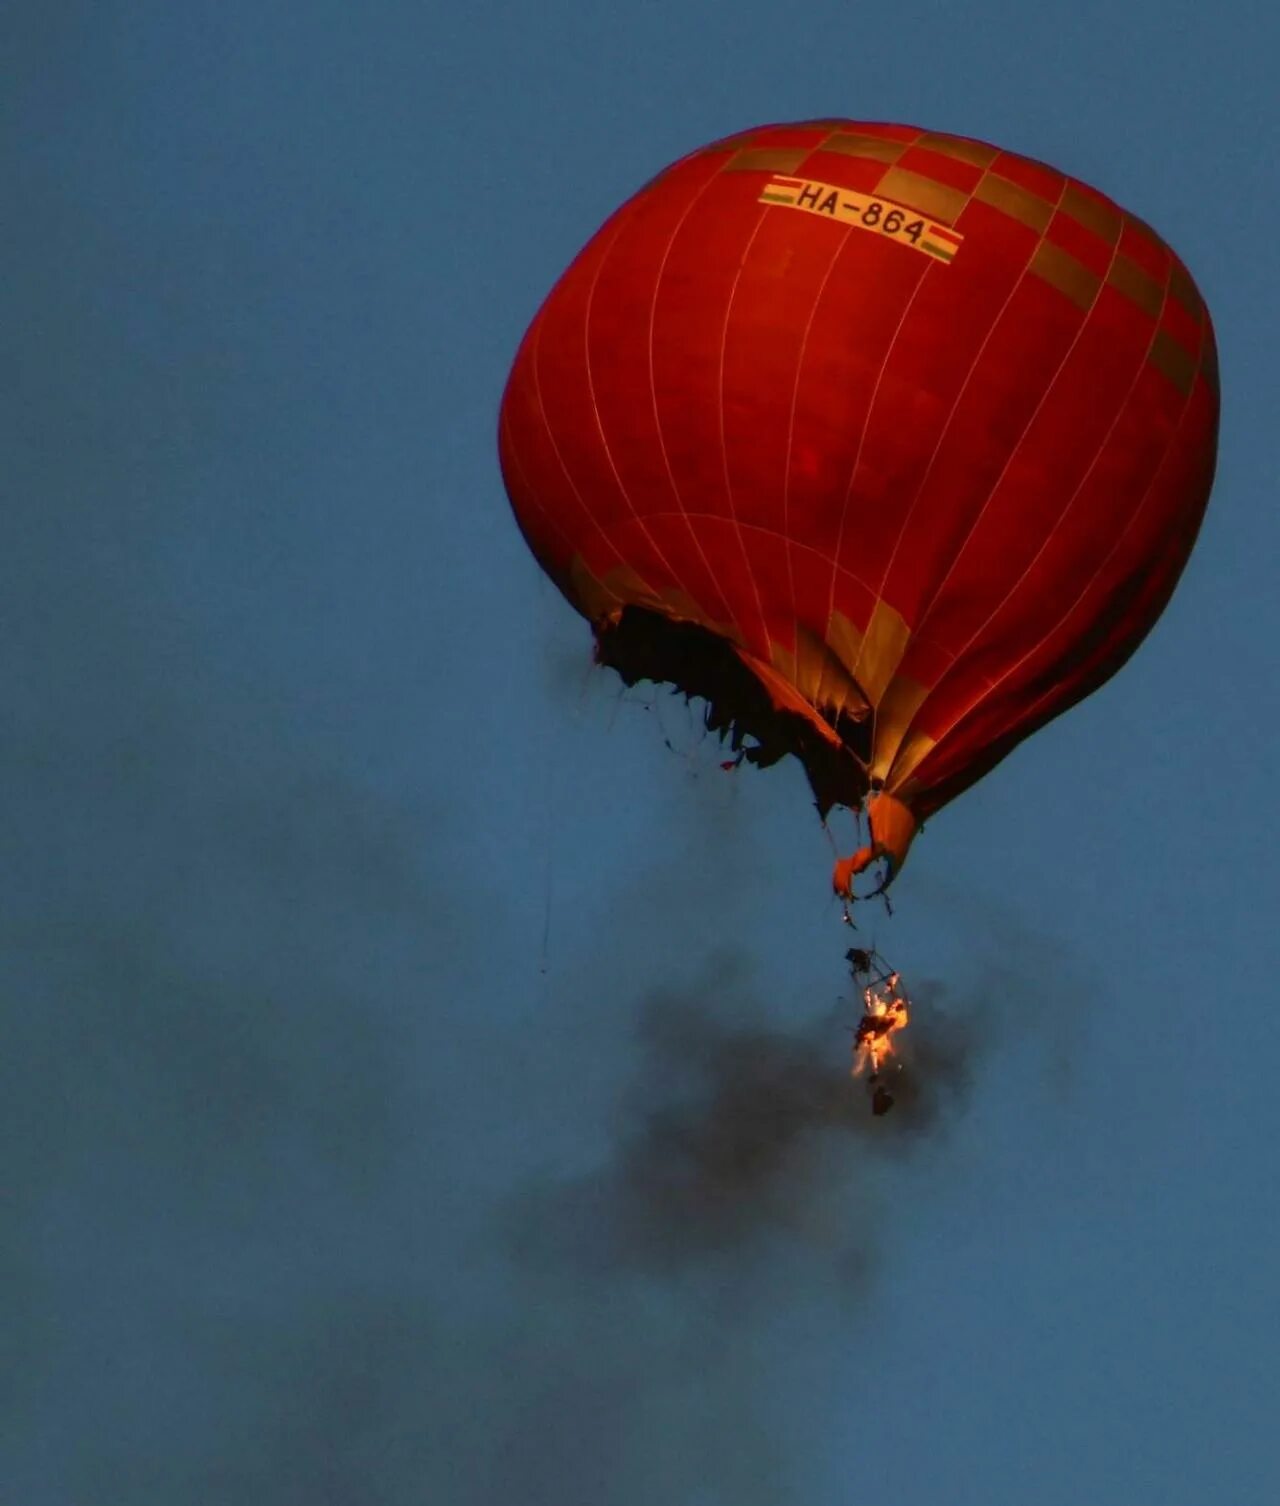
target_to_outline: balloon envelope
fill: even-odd
[[[630,681],[647,676],[709,698],[713,721],[750,735],[761,763],[791,751],[803,759],[822,810],[885,792],[886,855],[900,863],[916,823],[971,784],[1031,732],[1106,681],[1130,655],[1163,609],[1191,550],[1213,480],[1218,407],[1215,347],[1208,311],[1185,267],[1153,230],[1096,190],[1046,165],[976,140],[892,124],[826,120],[756,128],[694,152],[659,173],[602,226],[553,288],[521,343],[501,406],[500,462],[516,516],[538,560],[596,631],[599,656]]]

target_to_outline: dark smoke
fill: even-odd
[[[925,1138],[941,1133],[963,1102],[972,1076],[976,1020],[942,1010],[937,985],[919,989],[892,1082],[895,1105],[885,1116],[872,1116],[866,1081],[850,1078],[850,1021],[860,1013],[852,1001],[843,1015],[803,1021],[790,1031],[769,1022],[741,984],[742,968],[721,959],[690,989],[657,988],[640,1001],[635,1031],[636,1069],[623,1101],[614,1144],[605,1165],[577,1179],[529,1192],[519,1202],[515,1224],[517,1249],[524,1255],[600,1271],[634,1269],[660,1275],[711,1262],[749,1261],[775,1237],[806,1240],[817,1226],[827,1238],[829,1209],[846,1204],[870,1168],[909,1152]],[[865,1261],[872,1243],[869,1232],[854,1225],[847,1253]]]

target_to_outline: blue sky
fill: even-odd
[[[4,1282],[12,1334],[0,1458],[13,1500],[45,1503],[755,1503],[1255,1503],[1276,1495],[1277,1186],[1274,803],[1275,292],[1278,22],[1262,4],[819,4],[301,5],[17,5],[8,17],[0,156],[7,192],[3,432],[6,854],[2,870]],[[1165,619],[1117,681],[1038,736],[928,827],[875,934],[964,1045],[967,1079],[936,1132],[886,1153],[862,1132],[817,1143],[698,1250],[655,1240],[618,1169],[680,1073],[646,999],[713,1020],[841,1052],[842,931],[828,897],[830,850],[797,767],[724,775],[684,706],[592,672],[587,631],[539,574],[511,520],[495,462],[496,407],[515,344],[557,274],[603,217],[668,159],[751,123],[829,115],[908,121],[994,140],[1089,179],[1157,227],[1189,263],[1216,319],[1225,399],[1219,477],[1199,546]]]

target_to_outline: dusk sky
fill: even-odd
[[[1277,916],[1276,392],[1280,20],[1262,3],[892,4],[641,3],[47,3],[9,6],[0,97],[6,274],[0,279],[5,842],[0,919],[3,1379],[0,1496],[18,1506],[1077,1506],[1249,1506],[1280,1498]],[[855,1020],[824,832],[797,763],[725,773],[693,707],[592,667],[589,631],[539,571],[513,521],[496,462],[496,409],[519,338],[556,277],[604,217],[670,159],[748,125],[832,115],[909,122],[997,142],[1090,181],[1157,228],[1192,268],[1217,326],[1224,404],[1218,477],[1199,544],[1165,618],[1122,673],[930,821],[872,934],[917,988],[931,1111],[874,1134],[862,1099],[799,1133],[768,1104],[829,1105]],[[726,1113],[765,1137],[753,1170],[707,1190],[679,1156]]]

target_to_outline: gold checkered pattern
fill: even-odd
[[[837,130],[822,143],[821,150],[890,164],[896,161],[906,148],[907,143]]]
[[[1090,309],[1104,282],[1158,322],[1168,296],[1190,313],[1200,332],[1199,349],[1190,351],[1165,327],[1155,330],[1149,360],[1184,395],[1190,391],[1198,371],[1216,388],[1216,356],[1204,306],[1189,274],[1161,238],[1146,223],[1067,181],[1056,204],[999,173],[993,166],[1003,154],[998,148],[962,137],[922,132],[912,139],[878,135],[846,121],[808,122],[816,131],[828,126],[827,134],[808,148],[753,147],[749,132],[707,149],[733,152],[723,170],[792,173],[815,155],[828,152],[882,164],[883,171],[873,192],[953,225],[973,199],[1017,220],[1041,237],[1028,265],[1028,273],[1043,280],[1082,309]],[[1063,214],[1098,238],[1112,256],[1104,279],[1063,248],[1044,238],[1055,213]],[[970,193],[898,163],[905,151],[916,146],[981,169],[982,174]],[[1126,225],[1154,245],[1169,269],[1162,284],[1126,254],[1115,249]]]

